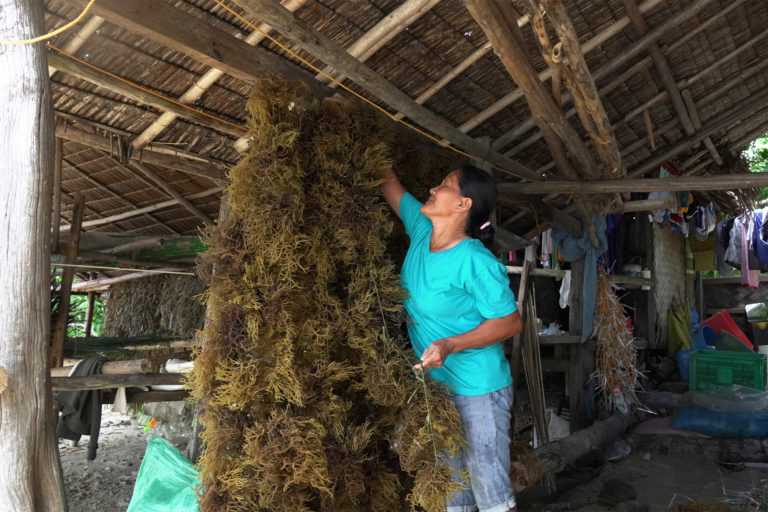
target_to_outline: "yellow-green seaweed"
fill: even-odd
[[[451,158],[415,144],[379,114],[348,103],[303,100],[299,83],[273,79],[262,81],[249,103],[249,151],[230,172],[231,183],[226,192],[230,210],[227,217],[206,233],[210,249],[201,257],[198,270],[207,284],[208,322],[202,334],[204,342],[188,384],[193,398],[201,405],[203,451],[200,459],[203,511],[356,511],[445,510],[444,496],[461,485],[451,481],[451,471],[437,455],[457,450],[462,438],[460,419],[445,388],[418,380],[413,372],[414,355],[403,335],[402,290],[397,269],[406,245],[403,233],[377,191],[385,169],[394,165],[417,196],[449,170]]]

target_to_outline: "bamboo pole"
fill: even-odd
[[[82,225],[84,228],[112,223],[160,210],[180,204],[175,198],[167,201],[117,214],[92,220],[84,221]],[[194,194],[190,194],[186,199],[198,199],[224,191],[224,187],[216,187]],[[66,231],[70,229],[70,225],[64,224],[60,226],[61,231]]]
[[[100,291],[104,291],[114,284],[148,277],[158,274],[156,273],[161,271],[172,272],[182,272],[185,270],[174,267],[166,267],[168,268],[153,269],[153,272],[137,272],[115,277],[105,278],[82,282],[72,285],[72,290],[81,292]]]
[[[62,366],[63,356],[63,345],[66,333],[69,311],[69,303],[74,271],[71,267],[65,267],[62,272],[59,307],[53,328],[50,356],[50,367],[53,368]],[[82,195],[78,194],[75,199],[71,235],[65,254],[65,262],[72,265],[76,261],[80,237],[80,225],[82,220],[85,203]]]
[[[206,224],[212,224],[213,220],[194,205],[190,201],[184,197],[154,171],[144,165],[136,162],[129,162],[125,164],[126,167],[144,175],[161,188],[182,206],[201,220]]]
[[[65,44],[62,49],[71,54],[75,54],[83,45],[90,36],[100,28],[104,21],[103,19],[97,16],[90,16],[86,22],[79,26],[77,31],[72,36]],[[48,74],[50,78],[56,73],[56,69],[48,65]]]
[[[684,89],[682,92],[682,96],[694,126],[695,130],[700,130],[702,126],[698,113],[698,110],[692,95],[689,89]],[[714,161],[719,165],[723,165],[723,161],[714,145],[710,137],[705,137],[703,141],[704,145],[709,153],[710,153]]]
[[[368,59],[387,43],[399,34],[402,29],[412,24],[434,7],[441,0],[407,0],[387,15],[372,28],[345,50],[360,61],[364,62]],[[346,78],[345,74],[335,72],[332,67],[328,66],[322,71],[332,76],[337,82],[343,82]],[[322,74],[318,74],[314,77],[321,82],[326,83],[331,82]],[[329,87],[336,88],[336,83],[329,83]]]

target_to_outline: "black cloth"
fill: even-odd
[[[56,397],[58,409],[60,414],[57,429],[57,437],[79,442],[81,435],[89,435],[88,453],[87,460],[94,460],[96,456],[101,419],[101,390],[84,390],[82,391],[60,391]],[[101,357],[95,357],[82,360],[71,373],[70,376],[83,376],[100,375],[104,363],[108,359]]]

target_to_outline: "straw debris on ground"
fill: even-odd
[[[416,358],[403,334],[402,290],[397,269],[405,246],[401,229],[393,236],[394,217],[377,192],[385,169],[394,165],[407,183],[410,176],[428,177],[448,172],[447,159],[404,144],[388,119],[346,102],[304,100],[298,83],[264,80],[249,103],[250,150],[230,172],[229,216],[208,232],[210,250],[202,256],[198,271],[208,284],[209,321],[203,333],[204,342],[189,383],[193,398],[203,404],[201,418],[204,428],[200,475],[204,490],[201,500],[202,511],[354,511],[445,510],[444,495],[463,484],[454,482],[440,454],[457,450],[462,436],[460,421],[447,389],[420,381],[411,370]],[[409,187],[417,192],[425,187],[411,180]]]

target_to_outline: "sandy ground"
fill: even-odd
[[[72,447],[70,441],[60,439],[59,446],[63,474],[70,512],[120,512],[126,510],[131,498],[137,474],[147,445],[148,435],[142,427],[134,426],[128,416],[104,411],[102,415],[102,422],[97,455],[94,461],[87,461],[88,436],[83,436],[77,447]],[[183,450],[188,438],[183,436],[172,436],[170,440],[174,446]]]
[[[663,455],[639,451],[617,462],[605,462],[595,473],[595,477],[551,499],[533,496],[535,492],[520,496],[521,512],[560,512],[564,511],[595,512],[626,509],[618,508],[616,503],[603,505],[597,500],[606,483],[613,479],[629,485],[636,492],[636,500],[647,505],[649,512],[665,512],[672,505],[698,501],[733,505],[750,502],[745,496],[759,497],[761,489],[768,491],[768,469],[719,464],[691,454]],[[148,436],[140,426],[134,426],[128,417],[104,411],[97,460],[87,461],[87,448],[88,437],[84,436],[77,447],[71,447],[69,441],[60,441],[61,459],[70,512],[100,512],[125,511],[130,501],[137,474],[146,448]],[[171,435],[172,444],[183,451],[188,438],[184,435]],[[731,510],[758,510],[754,507],[734,506]]]

